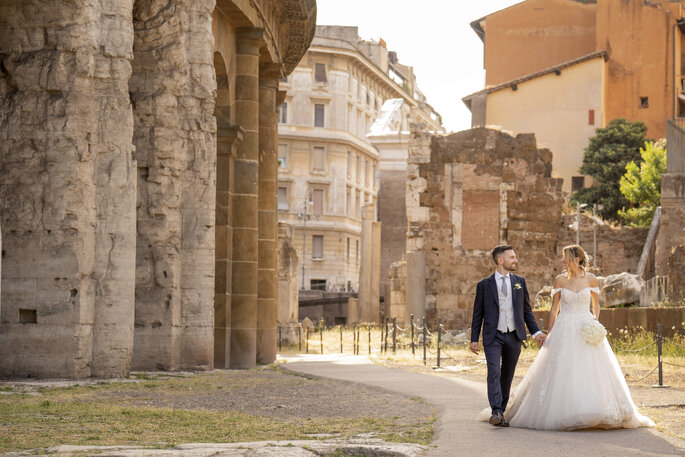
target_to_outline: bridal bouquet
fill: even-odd
[[[589,344],[594,345],[601,343],[604,338],[607,334],[605,327],[597,320],[593,319],[587,321],[582,328],[582,333],[586,342]]]

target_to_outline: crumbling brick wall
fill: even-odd
[[[407,212],[409,223],[408,254],[421,251],[425,252],[425,303],[428,322],[435,322],[439,316],[449,327],[467,327],[470,321],[476,285],[479,280],[493,273],[494,266],[489,253],[496,244],[512,244],[520,261],[517,274],[525,276],[531,296],[553,279],[562,204],[561,180],[551,178],[552,151],[537,148],[534,134],[522,134],[514,137],[504,132],[486,128],[478,128],[443,136],[432,136],[427,133],[415,133],[410,145],[407,188]],[[418,274],[409,268],[406,275]]]

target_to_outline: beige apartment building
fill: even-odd
[[[407,121],[424,123],[430,129],[441,130],[440,117],[426,102],[425,97],[418,89],[412,67],[399,64],[395,53],[388,50],[384,41],[365,41],[360,39],[357,27],[317,26],[315,37],[310,48],[292,74],[280,82],[280,89],[287,91],[285,100],[279,109],[279,130],[278,219],[293,227],[293,245],[300,259],[299,287],[306,290],[313,289],[344,291],[357,291],[359,278],[362,206],[374,203],[376,218],[379,187],[379,152],[366,137],[387,100],[400,99],[409,107]]]

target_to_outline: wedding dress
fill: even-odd
[[[560,310],[553,327],[538,355],[514,393],[505,412],[505,417],[513,427],[547,430],[569,430],[587,428],[624,428],[651,427],[655,425],[652,420],[639,414],[631,396],[623,374],[616,358],[606,338],[596,345],[587,344],[582,333],[583,324],[594,317],[590,310],[591,292],[600,292],[597,288],[587,287],[576,292],[566,288],[554,289],[551,296],[560,293]]]

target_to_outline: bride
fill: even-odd
[[[606,338],[595,345],[588,343],[583,335],[583,325],[593,319],[599,319],[598,279],[586,270],[588,263],[587,255],[579,245],[564,247],[562,261],[566,271],[555,278],[549,321],[549,335],[535,360],[519,385],[505,416],[511,426],[547,430],[569,430],[587,428],[632,428],[655,425],[652,420],[639,414],[631,396],[618,362]]]

